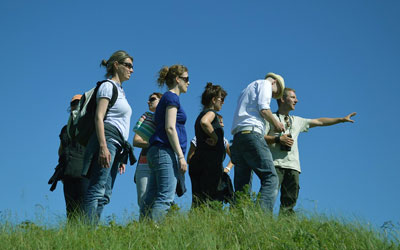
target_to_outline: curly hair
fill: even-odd
[[[214,85],[210,82],[209,81],[206,85],[204,92],[202,94],[201,98],[201,102],[204,107],[208,107],[211,105],[213,97],[214,98],[220,97],[223,99],[227,96],[227,92],[219,85]]]
[[[186,66],[177,64],[169,67],[167,66],[162,67],[158,74],[159,75],[157,81],[157,82],[160,88],[161,87],[165,84],[169,87],[173,87],[175,82],[174,81],[175,78],[182,75],[184,72],[188,72],[188,70]]]

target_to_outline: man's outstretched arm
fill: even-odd
[[[354,112],[344,117],[338,118],[322,118],[312,119],[310,123],[310,127],[323,126],[329,126],[334,125],[340,123],[348,122],[355,123],[353,122],[355,121],[350,118],[356,115],[356,112]]]

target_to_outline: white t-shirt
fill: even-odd
[[[128,140],[130,127],[130,121],[132,110],[125,96],[125,94],[121,86],[117,83],[109,79],[110,82],[105,82],[99,87],[96,98],[97,102],[98,102],[100,98],[106,98],[111,100],[113,91],[112,83],[116,86],[118,90],[118,97],[115,103],[108,111],[105,118],[104,122],[111,124],[117,128],[121,133],[125,140]]]
[[[289,128],[284,120],[285,115],[279,114],[279,118],[276,113],[273,113],[274,117],[284,125],[285,129],[285,134],[291,134],[294,141],[290,151],[284,151],[280,149],[281,144],[275,143],[269,146],[271,152],[274,160],[274,165],[282,168],[291,169],[301,172],[299,156],[298,143],[298,137],[301,132],[307,132],[310,126],[311,119],[306,119],[301,117],[295,116],[289,116],[289,122],[290,126]],[[279,135],[279,133],[275,131],[275,127],[271,124],[267,123],[265,134],[273,136]]]
[[[266,122],[259,112],[264,109],[270,109],[270,104],[272,97],[272,86],[270,81],[266,80],[256,80],[248,85],[241,93],[238,99],[237,106],[234,115],[231,132],[232,134],[236,133],[236,127],[254,126],[258,128],[262,131],[265,131]]]

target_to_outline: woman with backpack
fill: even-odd
[[[203,109],[198,116],[195,123],[195,128],[196,148],[194,154],[190,160],[189,173],[192,185],[192,207],[196,207],[210,200],[214,200],[221,201],[225,200],[224,194],[218,191],[218,185],[220,184],[224,170],[223,163],[226,153],[224,142],[224,131],[218,116],[217,112],[221,110],[224,100],[227,95],[226,91],[220,86],[207,83],[201,99]]]
[[[149,97],[148,103],[149,111],[145,112],[140,118],[136,124],[133,130],[135,133],[133,140],[133,146],[136,147],[142,148],[140,153],[139,158],[134,177],[134,180],[136,184],[137,194],[137,201],[140,209],[143,207],[143,199],[148,187],[148,182],[150,175],[150,169],[148,165],[147,156],[146,157],[149,144],[149,140],[152,135],[155,131],[154,113],[159,102],[163,94],[157,92],[153,92]]]
[[[90,177],[89,185],[84,198],[84,206],[85,214],[90,223],[97,224],[105,205],[109,203],[118,170],[121,174],[125,172],[125,164],[123,164],[123,158],[127,152],[131,151],[132,149],[127,141],[129,135],[130,125],[130,121],[132,110],[126,98],[122,87],[122,83],[130,79],[133,69],[133,58],[123,50],[114,52],[109,59],[101,62],[102,66],[106,67],[106,73],[105,75],[108,80],[102,83],[98,89],[96,96],[97,105],[94,118],[95,126],[95,133],[92,134],[86,149],[84,166],[90,166],[90,169],[85,168],[83,173]],[[110,107],[110,102],[113,98],[115,86],[117,89],[117,98],[114,104]]]
[[[147,192],[145,196],[143,208],[141,210],[141,218],[147,216],[156,221],[161,221],[173,203],[177,188],[178,180],[184,180],[183,177],[187,169],[187,164],[185,159],[185,155],[187,140],[185,125],[187,118],[179,99],[180,94],[186,93],[189,85],[188,69],[182,65],[174,65],[170,67],[165,66],[159,72],[158,85],[161,87],[167,85],[168,91],[164,93],[156,109],[155,116],[156,128],[155,132],[150,139],[150,146],[148,150],[147,157],[151,172]],[[184,181],[179,183],[184,185]]]

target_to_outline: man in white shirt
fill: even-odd
[[[264,137],[266,125],[266,120],[274,125],[280,133],[284,131],[283,124],[274,118],[270,108],[270,103],[272,98],[278,99],[283,96],[284,84],[284,79],[279,75],[269,72],[264,80],[257,80],[249,84],[241,93],[234,116],[231,133],[234,135],[233,142],[231,147],[232,161],[235,166],[234,171],[234,181],[235,191],[243,191],[245,186],[250,184],[252,170],[260,179],[261,184],[260,191],[260,204],[264,211],[272,212],[274,204],[278,191],[278,179],[275,168],[273,164],[273,159]]]
[[[281,128],[275,129],[275,125],[273,123],[267,124],[265,139],[270,147],[276,169],[279,179],[279,184],[281,193],[280,202],[280,214],[294,214],[293,208],[295,207],[299,191],[299,175],[301,171],[300,166],[298,147],[298,137],[301,132],[307,132],[309,128],[320,126],[328,126],[344,122],[355,122],[350,118],[357,114],[354,112],[342,118],[328,118],[306,119],[296,116],[290,116],[289,112],[295,109],[295,106],[298,101],[294,89],[285,88],[282,98],[278,99],[277,100],[279,108],[277,112],[273,114],[274,118],[284,123],[285,133],[281,133]]]

